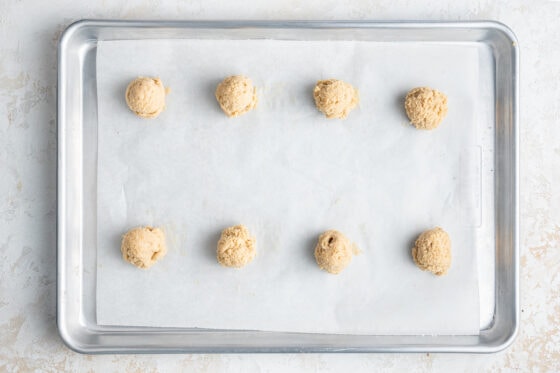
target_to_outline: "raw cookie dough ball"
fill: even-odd
[[[215,92],[215,96],[221,108],[228,117],[237,117],[251,110],[256,107],[257,101],[256,89],[249,78],[242,76],[231,76],[226,78],[220,83],[218,85]]]
[[[359,91],[351,85],[343,81],[335,79],[324,80],[318,81],[314,89],[313,94],[316,106],[318,110],[325,114],[328,119],[335,118],[342,119],[346,118],[349,112],[356,107],[359,101]]]
[[[436,228],[423,232],[417,239],[412,250],[412,256],[415,263],[420,269],[429,271],[439,276],[446,274],[451,264],[451,241],[449,235],[442,229],[436,226]]]
[[[121,249],[122,255],[124,260],[140,268],[146,269],[152,266],[155,262],[164,257],[167,251],[164,234],[162,230],[158,228],[148,227],[137,227],[127,232],[122,238]]]
[[[328,230],[320,235],[315,250],[315,258],[317,263],[320,268],[332,274],[337,274],[346,268],[352,259],[353,251],[352,245],[349,239],[340,232],[333,230]]]
[[[144,118],[155,118],[165,109],[165,102],[166,90],[162,82],[159,78],[142,77],[138,77],[129,84],[126,90],[125,97],[128,106],[137,116]]]
[[[217,259],[220,264],[227,267],[241,268],[253,260],[256,254],[255,245],[255,238],[251,236],[247,228],[242,225],[237,225],[223,230],[217,245]]]
[[[418,129],[430,130],[437,128],[447,114],[448,110],[446,95],[434,89],[426,87],[418,87],[409,91],[406,97],[404,106],[405,106],[406,113],[412,124]]]

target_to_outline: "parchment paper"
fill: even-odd
[[[479,330],[479,302],[475,251],[477,200],[480,190],[476,122],[478,74],[478,53],[475,47],[452,45],[328,41],[154,40],[100,42],[97,53],[97,89],[99,110],[97,319],[100,324],[371,334],[477,334]],[[120,236],[136,225],[162,226],[168,238],[169,253],[150,270],[140,270],[121,260]],[[425,85],[438,88],[449,96],[449,113],[441,127],[433,131],[417,131],[408,122],[403,109],[403,98],[410,88]],[[453,264],[448,276],[438,277],[416,269],[409,252],[419,232],[439,225],[449,232],[453,245]],[[346,120],[327,120],[315,109],[311,91],[317,79],[340,78],[360,88],[361,104]],[[136,76],[159,76],[171,90],[167,98],[167,109],[155,120],[136,118],[125,105],[124,94],[127,84]],[[312,255],[317,236],[331,227],[345,233],[362,251],[342,274],[335,276],[318,269]],[[212,96],[218,81],[231,74],[246,74],[258,88],[258,109],[237,119],[227,119]],[[221,229],[239,223],[245,224],[257,238],[257,258],[241,270],[220,267],[215,260],[215,248]]]

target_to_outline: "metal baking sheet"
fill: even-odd
[[[517,330],[517,67],[517,46],[512,32],[501,24],[489,22],[469,23],[303,22],[154,22],[82,21],[69,27],[61,39],[59,61],[59,280],[58,318],[60,333],[70,347],[83,352],[167,352],[308,351],[458,351],[489,352],[503,348],[511,341]],[[218,40],[234,40],[355,41],[371,43],[413,43],[416,49],[429,45],[475,48],[479,50],[479,83],[484,105],[477,107],[480,147],[477,155],[480,166],[480,214],[472,222],[478,231],[476,244],[480,293],[480,335],[406,335],[319,334],[178,328],[111,326],[98,325],[96,312],[97,204],[97,135],[96,46],[99,41],[145,39]]]

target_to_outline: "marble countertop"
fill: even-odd
[[[179,0],[63,1],[18,0],[1,2],[0,8],[0,188],[0,371],[15,372],[44,371],[160,372],[179,371],[375,371],[529,371],[560,372],[560,199],[555,190],[560,184],[560,85],[556,79],[560,79],[560,1],[531,0],[483,0],[460,2],[448,0],[364,0],[349,2],[330,0],[183,1]],[[518,36],[521,53],[521,233],[520,243],[521,249],[521,329],[515,343],[503,352],[487,355],[445,354],[352,354],[338,355],[316,354],[284,355],[114,355],[92,356],[76,354],[65,347],[56,331],[56,114],[57,42],[62,30],[71,22],[83,18],[152,19],[310,19],[449,20],[498,20],[510,26]]]

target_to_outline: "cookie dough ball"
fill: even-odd
[[[451,241],[449,235],[442,229],[436,226],[436,228],[423,232],[417,239],[412,250],[412,256],[415,263],[420,269],[429,271],[439,276],[446,274],[451,264]]]
[[[352,258],[353,252],[354,251],[350,240],[340,232],[335,230],[328,230],[320,235],[314,252],[316,261],[320,268],[332,274],[338,274],[348,266]]]
[[[313,96],[315,101],[316,107],[330,119],[335,118],[342,119],[346,118],[349,112],[356,107],[359,102],[359,91],[351,85],[343,81],[335,79],[329,79],[327,80],[322,80],[317,82],[313,92]]]
[[[162,82],[159,78],[142,77],[138,77],[129,84],[126,90],[125,97],[128,107],[138,116],[144,118],[155,118],[165,109],[165,102],[166,90]]]
[[[405,100],[405,107],[406,113],[412,124],[418,129],[432,130],[438,127],[448,112],[447,99],[446,95],[434,89],[426,87],[420,87],[410,90],[408,93]]]
[[[251,236],[247,228],[242,225],[237,225],[223,230],[217,245],[217,259],[220,264],[227,267],[241,268],[253,260],[256,254],[255,243],[255,238]]]
[[[146,269],[152,266],[155,262],[164,257],[167,251],[164,234],[162,230],[158,228],[148,227],[137,227],[127,232],[122,238],[121,249],[122,255],[124,260],[140,268]]]
[[[226,78],[220,83],[218,85],[215,92],[215,96],[221,108],[228,117],[236,117],[246,113],[256,107],[257,101],[256,89],[249,78],[242,76],[231,76]]]

